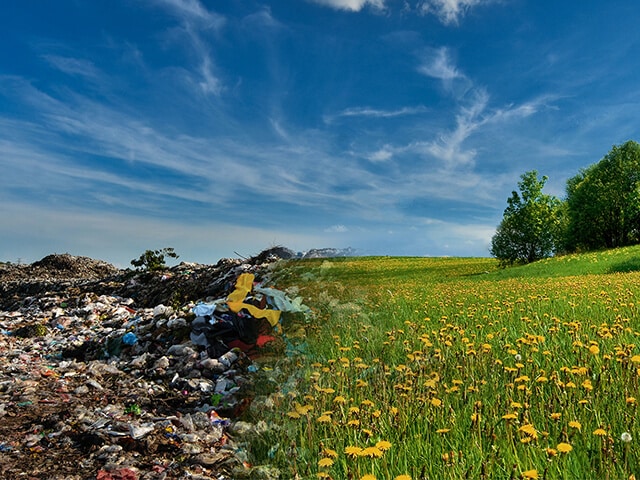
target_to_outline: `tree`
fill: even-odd
[[[613,248],[640,243],[640,144],[629,141],[620,146],[615,146],[600,162],[580,171],[577,175],[567,180],[567,206],[568,224],[565,242],[568,250],[591,250],[603,248]]]
[[[518,185],[520,193],[513,191],[511,197],[507,201],[508,205],[491,243],[490,253],[500,260],[501,265],[510,265],[516,263],[529,263],[550,256],[556,252],[560,243],[562,218],[561,213],[561,203],[556,197],[541,193],[548,178],[544,176],[539,179],[537,171],[533,170],[523,174]]]
[[[166,268],[165,260],[165,256],[177,259],[179,257],[171,247],[167,247],[159,250],[147,250],[137,259],[131,260],[131,264],[139,269],[145,269],[151,271],[161,270]]]

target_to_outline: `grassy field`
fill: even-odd
[[[640,434],[638,422],[640,359],[638,306],[640,297],[640,247],[554,258],[523,267],[499,270],[494,259],[462,258],[355,258],[293,262],[283,265],[276,276],[279,288],[295,286],[315,312],[310,322],[295,322],[287,327],[291,350],[298,352],[272,367],[279,376],[278,392],[270,396],[260,414],[268,425],[251,446],[255,461],[279,466],[284,478],[385,479],[625,479],[640,478]]]

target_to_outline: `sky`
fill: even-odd
[[[105,260],[123,268],[147,249],[174,248],[181,261],[213,263],[222,258],[254,255],[271,246],[282,245],[301,252],[317,247],[352,248],[360,255],[392,255],[486,257],[510,195],[523,173],[533,170],[548,177],[544,192],[563,198],[567,180],[628,140],[640,141],[640,4],[635,0],[553,0],[19,0],[0,3],[0,261],[31,263],[51,253],[67,253]]]

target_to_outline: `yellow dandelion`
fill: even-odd
[[[375,448],[376,447],[383,452],[390,449],[392,445],[390,442],[383,440],[376,442]]]
[[[598,436],[606,436],[607,434],[607,433],[604,429],[600,428],[597,429],[593,431],[593,435]]]
[[[598,355],[600,351],[598,345],[591,345],[589,348],[590,353],[591,353],[594,355]]]
[[[569,427],[579,430],[581,430],[582,425],[581,424],[580,422],[576,421],[570,421],[568,425],[569,425]]]
[[[317,478],[322,479],[329,479],[331,478],[329,474],[326,472],[318,472],[317,474]]]
[[[538,433],[534,426],[531,424],[526,424],[522,426],[518,429],[518,430],[523,433],[534,439],[538,439]]]
[[[297,419],[301,418],[301,416],[298,412],[294,411],[291,411],[287,413],[288,418]]]
[[[370,407],[374,406],[374,403],[370,400],[363,400],[361,403],[362,406]]]
[[[559,420],[561,418],[562,414],[563,413],[555,412],[550,414],[550,418],[553,420]]]
[[[368,447],[360,451],[358,455],[363,457],[366,456],[372,458],[378,458],[382,457],[383,453],[380,449],[374,446],[370,447]]]
[[[347,422],[347,426],[352,426],[356,427],[360,425],[360,420],[356,419],[353,419]]]
[[[399,475],[395,477],[394,480],[412,480],[410,476],[408,475]]]
[[[323,454],[328,457],[335,458],[339,457],[337,451],[328,448],[324,448],[323,450]]]
[[[640,355],[635,355],[631,357],[631,362],[636,363],[640,363]]]
[[[509,413],[502,416],[502,419],[507,420],[514,420],[518,418],[516,414],[512,413]]]
[[[333,459],[325,457],[323,458],[321,458],[318,462],[318,466],[323,468],[332,466],[334,462]]]
[[[451,430],[448,428],[442,428],[437,430],[436,429],[436,433],[441,434],[447,433]]]
[[[538,479],[539,477],[538,471],[534,469],[530,469],[532,470],[529,470],[522,472],[522,477],[526,479]]]
[[[322,415],[316,419],[316,422],[321,423],[331,423],[332,420],[330,416],[325,414],[323,415]]]
[[[354,407],[350,407],[348,411],[349,413],[354,415],[359,413],[360,411],[360,409],[356,406],[352,406]]]
[[[344,396],[339,395],[334,398],[333,402],[337,404],[345,404],[347,400],[346,399]]]
[[[561,442],[556,447],[557,451],[563,453],[567,453],[573,450],[573,448],[569,443]]]
[[[353,446],[347,446],[345,449],[345,454],[352,457],[358,457],[362,449],[361,447]]]
[[[367,474],[360,478],[360,480],[376,480],[376,478],[375,476],[371,474]]]
[[[553,457],[557,455],[557,450],[552,448],[546,448],[546,452],[548,456]]]
[[[430,402],[432,406],[437,407],[441,406],[443,401],[437,398],[432,398]]]
[[[636,403],[636,398],[634,397],[627,397],[626,400],[626,404],[631,405],[635,405]]]

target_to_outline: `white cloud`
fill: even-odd
[[[419,72],[427,76],[445,81],[460,78],[464,78],[464,76],[451,61],[448,47],[441,47],[436,49],[430,49],[426,50],[418,69]]]
[[[420,12],[423,14],[435,14],[444,25],[456,25],[459,23],[459,19],[471,8],[483,4],[493,3],[496,0],[427,0],[418,6]]]
[[[55,55],[43,55],[42,57],[51,65],[55,68],[67,74],[77,76],[84,77],[91,80],[97,79],[100,75],[99,70],[95,67],[93,63],[87,60]]]
[[[392,146],[388,145],[385,145],[380,149],[367,156],[367,159],[375,163],[384,162],[392,158],[394,152]]]
[[[383,10],[385,5],[385,0],[312,0],[313,2],[330,7],[337,9],[344,10],[352,11],[356,12],[361,10],[368,5],[376,9]]]
[[[344,225],[338,224],[340,225],[333,225],[323,230],[327,233],[345,233],[349,231],[349,229]]]
[[[370,107],[358,107],[348,108],[332,115],[325,115],[324,118],[325,123],[331,123],[335,118],[344,117],[356,117],[379,118],[391,118],[412,115],[416,115],[424,113],[428,111],[428,108],[424,106],[417,106],[413,107],[403,107],[393,110],[387,110],[377,109]]]
[[[224,25],[225,21],[224,17],[215,13],[209,11],[197,0],[155,0],[157,3],[166,7],[179,17],[182,21],[189,22],[194,21],[201,22],[206,26],[218,29]]]

